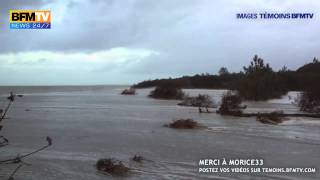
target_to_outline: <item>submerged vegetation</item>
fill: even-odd
[[[192,119],[177,119],[179,120],[175,120],[171,123],[164,125],[167,127],[177,129],[194,129],[202,127],[203,126],[200,126],[197,122]]]
[[[221,104],[218,110],[217,111],[218,114],[225,115],[238,115],[238,116],[242,114],[242,110],[243,108],[244,110],[245,106],[241,106],[242,100],[240,96],[236,92],[228,91],[227,93],[223,95],[221,102]]]
[[[129,89],[125,89],[120,93],[123,95],[135,95],[136,93],[136,92],[135,88],[131,87]]]
[[[283,111],[274,111],[274,112],[262,114],[258,114],[256,118],[258,122],[260,122],[264,124],[278,125],[278,124],[282,123],[284,119],[284,115]]]
[[[99,159],[96,164],[96,168],[98,171],[111,174],[111,175],[122,176],[126,175],[129,171],[129,168],[125,166],[122,162],[115,159],[107,158],[109,159]]]
[[[298,98],[298,106],[299,106],[301,111],[312,113],[320,113],[320,89],[318,90],[307,90],[301,93]]]
[[[198,94],[198,96],[194,97],[185,96],[183,99],[184,100],[177,105],[186,106],[201,107],[210,108],[214,108],[215,106],[215,104],[213,100],[209,95],[203,94]]]
[[[144,159],[142,156],[138,155],[134,155],[134,157],[132,159],[133,161],[141,163]]]
[[[181,99],[185,96],[184,92],[178,87],[173,84],[169,83],[165,83],[158,86],[152,91],[151,92],[149,96],[150,97],[157,99],[177,99],[175,100]]]

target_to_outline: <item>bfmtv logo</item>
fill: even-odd
[[[51,27],[51,11],[47,10],[11,10],[10,13],[10,28],[13,29],[50,29]]]

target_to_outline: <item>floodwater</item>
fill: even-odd
[[[55,87],[0,87],[1,100],[0,105],[5,106],[5,94],[11,90],[26,95],[21,98],[17,98],[3,123],[4,127],[0,133],[10,140],[10,146],[0,148],[0,159],[30,152],[46,144],[45,137],[50,136],[53,140],[53,146],[24,160],[31,165],[24,165],[15,176],[15,180],[101,180],[117,178],[122,179],[320,179],[320,120],[309,118],[292,118],[277,126],[262,124],[251,118],[223,117],[214,113],[206,114],[199,114],[197,108],[177,106],[178,101],[157,100],[148,98],[149,89],[138,90],[136,96],[123,96],[119,93],[126,87],[116,86],[59,86]],[[198,167],[199,159],[213,159],[219,158],[256,159],[264,159],[265,167],[309,167],[316,168],[317,173],[198,173]],[[283,110],[287,112],[298,112],[297,108],[291,103],[298,92],[291,92],[281,99],[264,102],[246,102],[249,112]],[[131,168],[130,173],[124,177],[114,177],[97,172],[94,165],[99,158],[116,158]],[[208,128],[196,130],[176,130],[162,126],[176,118],[192,118]],[[193,95],[204,93],[211,95],[218,104],[224,90],[185,90],[188,94]],[[0,165],[0,179],[6,179],[17,165]],[[130,160],[135,154],[142,155],[145,159],[141,164]]]

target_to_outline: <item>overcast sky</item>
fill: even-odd
[[[147,79],[182,76],[208,72],[214,75],[223,66],[232,71],[240,71],[243,65],[247,65],[256,53],[260,56],[276,70],[285,65],[291,69],[295,69],[316,57],[320,57],[320,1],[312,0],[178,0],[50,0],[1,0],[0,5],[0,85],[51,85],[112,84],[130,84]],[[9,9],[17,9],[52,10],[52,30],[9,30],[9,13]],[[267,12],[272,13],[316,13],[313,20],[242,20],[236,19],[236,13],[248,13],[246,12],[259,13]]]

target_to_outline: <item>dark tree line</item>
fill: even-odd
[[[302,111],[314,111],[314,108],[310,109],[310,107],[316,107],[320,106],[320,61],[315,57],[312,62],[304,65],[296,70],[290,70],[284,67],[277,71],[273,70],[263,59],[255,55],[253,59],[248,66],[244,66],[242,71],[235,73],[230,73],[226,67],[222,67],[217,75],[208,74],[208,73],[199,75],[199,74],[192,76],[185,76],[178,78],[160,79],[143,81],[133,86],[136,88],[159,87],[159,86],[164,87],[169,84],[174,87],[187,88],[225,89],[235,90],[238,91],[240,97],[245,100],[265,100],[274,98],[278,98],[290,91],[301,91],[303,92],[298,103]]]
[[[226,67],[222,67],[219,71],[219,74],[208,74],[210,73],[197,74],[193,76],[185,76],[178,78],[158,79],[152,80],[148,80],[138,83],[133,86],[136,88],[142,88],[155,87],[164,84],[169,83],[173,84],[178,87],[185,88],[196,88],[219,89],[238,89],[241,84],[238,83],[246,77],[250,78],[247,80],[256,80],[253,78],[267,78],[265,77],[260,77],[265,75],[270,76],[275,76],[271,78],[279,78],[277,85],[283,89],[287,89],[289,91],[301,91],[305,90],[308,86],[313,86],[314,82],[319,81],[320,75],[320,65],[319,61],[315,57],[312,62],[304,65],[296,70],[290,70],[284,67],[277,71],[273,70],[263,59],[255,55],[253,59],[248,66],[244,67],[244,71],[230,73]]]

